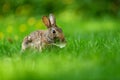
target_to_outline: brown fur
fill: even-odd
[[[61,43],[65,43],[66,42],[61,28],[57,27],[55,18],[53,14],[50,14],[48,19],[46,16],[43,16],[42,18],[43,22],[46,26],[48,29],[46,30],[38,30],[33,32],[29,35],[24,38],[22,44],[22,51],[27,49],[28,48],[35,48],[41,51],[42,51],[42,48],[46,45],[52,45],[54,42],[55,38],[58,38],[59,39]]]

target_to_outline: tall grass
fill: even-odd
[[[40,26],[37,22],[40,20],[36,20],[36,22],[32,25],[30,25],[26,22],[29,20],[25,19],[20,19],[22,18],[18,19],[15,20],[17,20],[15,24],[11,22],[7,24],[4,24],[4,21],[0,23],[0,25],[5,27],[1,27],[0,33],[1,32],[3,32],[5,38],[0,40],[0,80],[26,80],[30,79],[31,80],[45,79],[49,80],[52,79],[63,80],[61,79],[68,80],[79,80],[81,79],[94,80],[98,79],[103,80],[119,80],[120,70],[119,71],[120,63],[120,48],[120,34],[119,23],[114,20],[94,20],[84,21],[80,23],[79,21],[75,22],[68,23],[63,21],[60,17],[58,20],[58,24],[62,26],[67,41],[67,45],[66,47],[61,49],[55,46],[49,46],[45,49],[41,53],[37,51],[33,51],[29,50],[22,53],[20,52],[21,48],[21,43],[24,36],[30,33],[30,32],[39,28],[44,29],[42,22]],[[23,24],[22,29],[25,28],[25,31],[21,32],[20,29],[20,25]],[[37,23],[40,27],[34,27]],[[12,29],[11,29],[7,26],[12,26]],[[7,32],[6,28],[9,28]],[[12,31],[10,33],[9,29]],[[97,28],[93,28],[94,27],[98,27]],[[108,21],[108,23],[105,22]],[[21,20],[22,22],[19,21]],[[105,27],[107,26],[108,28]]]

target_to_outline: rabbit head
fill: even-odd
[[[52,14],[50,14],[49,17],[45,16],[42,17],[42,20],[44,24],[45,24],[48,29],[47,32],[48,30],[47,35],[47,37],[52,40],[54,41],[52,42],[56,42],[57,39],[58,41],[58,42],[62,43],[66,43],[66,40],[65,40],[63,32],[61,28],[56,25],[56,20],[54,15]]]

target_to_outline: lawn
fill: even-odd
[[[108,18],[94,19],[96,18],[88,19],[83,19],[77,18],[74,16],[76,18],[71,18],[69,17],[74,15],[65,16],[65,17],[64,21],[62,15],[58,15],[57,18],[57,22],[59,26],[63,29],[67,43],[66,47],[61,49],[61,48],[54,46],[49,46],[45,49],[41,53],[36,51],[26,51],[22,53],[20,52],[21,50],[21,43],[23,38],[31,32],[35,30],[42,29],[46,29],[44,25],[41,20],[41,16],[29,17],[18,17],[10,16],[5,18],[1,18],[0,21],[0,80],[41,80],[39,79],[45,80],[49,80],[53,79],[60,80],[109,80],[119,80],[120,78],[120,46],[120,27],[119,20]]]

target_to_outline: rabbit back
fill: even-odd
[[[22,44],[22,50],[26,50],[25,49],[30,47],[35,48],[40,48],[42,45],[42,40],[43,42],[42,37],[45,31],[41,30],[37,30],[39,31],[35,31],[33,32],[29,35],[24,38]]]

